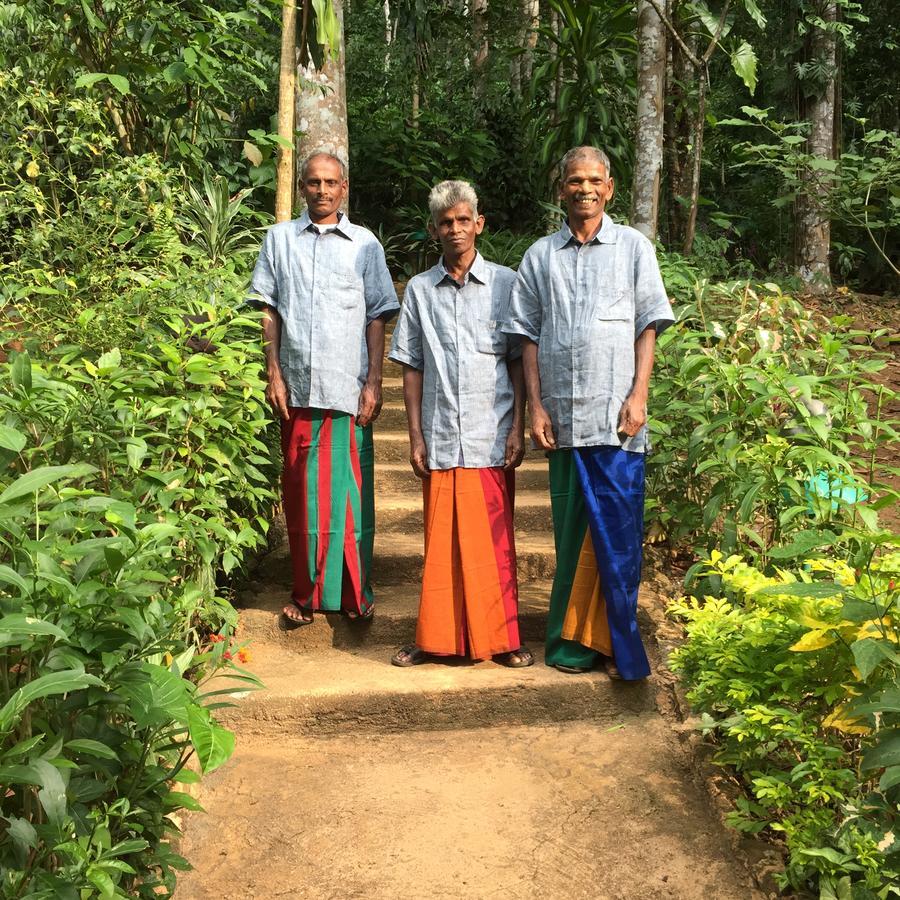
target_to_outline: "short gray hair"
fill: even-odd
[[[612,177],[611,164],[608,155],[602,150],[588,144],[570,149],[559,162],[557,175],[558,183],[562,184],[567,174],[569,166],[576,161],[589,160],[602,164],[606,172],[607,178]]]
[[[478,218],[478,197],[473,187],[469,182],[461,180],[445,180],[436,185],[430,192],[428,200],[429,209],[432,219],[436,225],[439,214],[463,202],[469,205],[475,218]]]
[[[348,180],[348,167],[344,160],[332,150],[326,147],[322,147],[315,150],[304,158],[300,166],[300,182],[304,181],[308,172],[309,165],[313,159],[323,156],[332,160],[338,164],[340,168],[342,180]]]

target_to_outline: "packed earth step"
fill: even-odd
[[[208,814],[191,814],[182,850],[196,868],[180,877],[175,900],[347,900],[395,900],[557,900],[755,900],[759,897],[732,852],[726,836],[690,775],[683,752],[664,721],[654,714],[617,716],[603,725],[579,723],[502,727],[502,706],[496,721],[479,730],[344,735],[310,738],[252,736],[241,730],[233,759],[199,785],[199,798]]]
[[[231,696],[236,705],[217,711],[219,720],[245,738],[248,734],[284,735],[341,732],[453,729],[507,724],[512,725],[579,720],[606,722],[627,713],[645,712],[655,709],[655,694],[652,680],[635,683],[613,682],[601,670],[577,675],[564,674],[544,664],[542,646],[534,646],[535,665],[514,670],[492,660],[476,662],[458,658],[443,658],[405,669],[391,664],[392,648],[363,646],[358,648],[319,647],[302,654],[284,645],[255,642],[246,669],[261,678],[265,689],[247,692],[226,676],[210,682],[210,691],[235,686]]]
[[[377,533],[373,566],[374,577],[379,583],[390,584],[420,582],[422,573],[424,544],[421,530],[412,534],[378,529]],[[535,579],[552,578],[555,567],[554,540],[551,532],[533,533],[516,530],[517,568],[520,584]],[[256,577],[268,583],[290,586],[292,579],[292,570],[287,544],[284,543],[261,560]],[[550,513],[548,508],[546,515],[549,529]]]

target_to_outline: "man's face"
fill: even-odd
[[[306,175],[300,186],[301,192],[307,204],[310,217],[313,221],[325,223],[336,221],[338,211],[347,194],[348,182],[343,179],[340,166],[337,161],[327,156],[317,156],[308,162]]]
[[[440,241],[444,255],[448,257],[458,258],[474,250],[476,236],[482,233],[484,225],[484,216],[474,216],[470,205],[466,202],[461,202],[443,211],[437,216],[437,221],[429,224],[429,230],[434,238]]]
[[[560,199],[566,206],[570,224],[582,222],[600,218],[608,201],[612,198],[614,190],[613,179],[607,177],[606,167],[601,162],[588,158],[576,160],[569,164],[566,174],[560,186]]]

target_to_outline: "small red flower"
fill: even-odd
[[[888,585],[888,590],[893,591],[895,587],[895,581],[891,578]]]
[[[221,642],[225,640],[224,636],[220,634],[212,634],[209,639],[211,643],[217,643]]]
[[[251,658],[250,652],[247,649],[243,648],[237,652],[237,658],[240,663],[245,664],[249,662]]]
[[[232,653],[229,651],[225,651],[223,655],[224,659],[229,660],[233,659],[232,658]]]

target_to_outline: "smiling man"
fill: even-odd
[[[646,407],[656,336],[674,320],[651,242],[634,229],[614,223],[604,211],[615,190],[609,160],[600,149],[584,146],[570,150],[559,164],[559,193],[568,217],[558,232],[536,242],[527,252],[520,267],[502,330],[522,337],[524,370],[534,443],[549,452],[551,501],[557,557],[547,628],[546,663],[568,673],[586,672],[600,660],[610,677],[637,680],[650,674],[636,619],[642,552],[644,479],[644,454],[648,446]]]
[[[339,210],[349,191],[345,163],[328,151],[317,151],[301,163],[300,190],[308,208],[298,220],[277,224],[267,232],[251,281],[252,301],[264,309],[263,329],[268,383],[266,397],[281,421],[283,458],[283,499],[293,570],[292,601],[283,608],[282,624],[289,629],[312,623],[314,611],[343,611],[349,618],[371,617],[374,607],[370,578],[374,536],[374,463],[371,425],[380,413],[385,324],[400,308],[381,245],[369,230],[355,225]]]
[[[532,652],[520,645],[517,612],[518,602],[513,521],[514,471],[524,456],[524,387],[518,341],[501,333],[499,326],[516,273],[484,260],[474,245],[485,224],[474,189],[465,181],[443,181],[430,192],[431,235],[440,242],[444,254],[436,267],[409,280],[388,358],[404,365],[404,397],[408,416],[411,466],[423,483],[425,518],[425,560],[415,644],[401,649],[392,658],[393,664],[406,667],[426,662],[430,655],[494,659],[507,667],[531,666]]]

